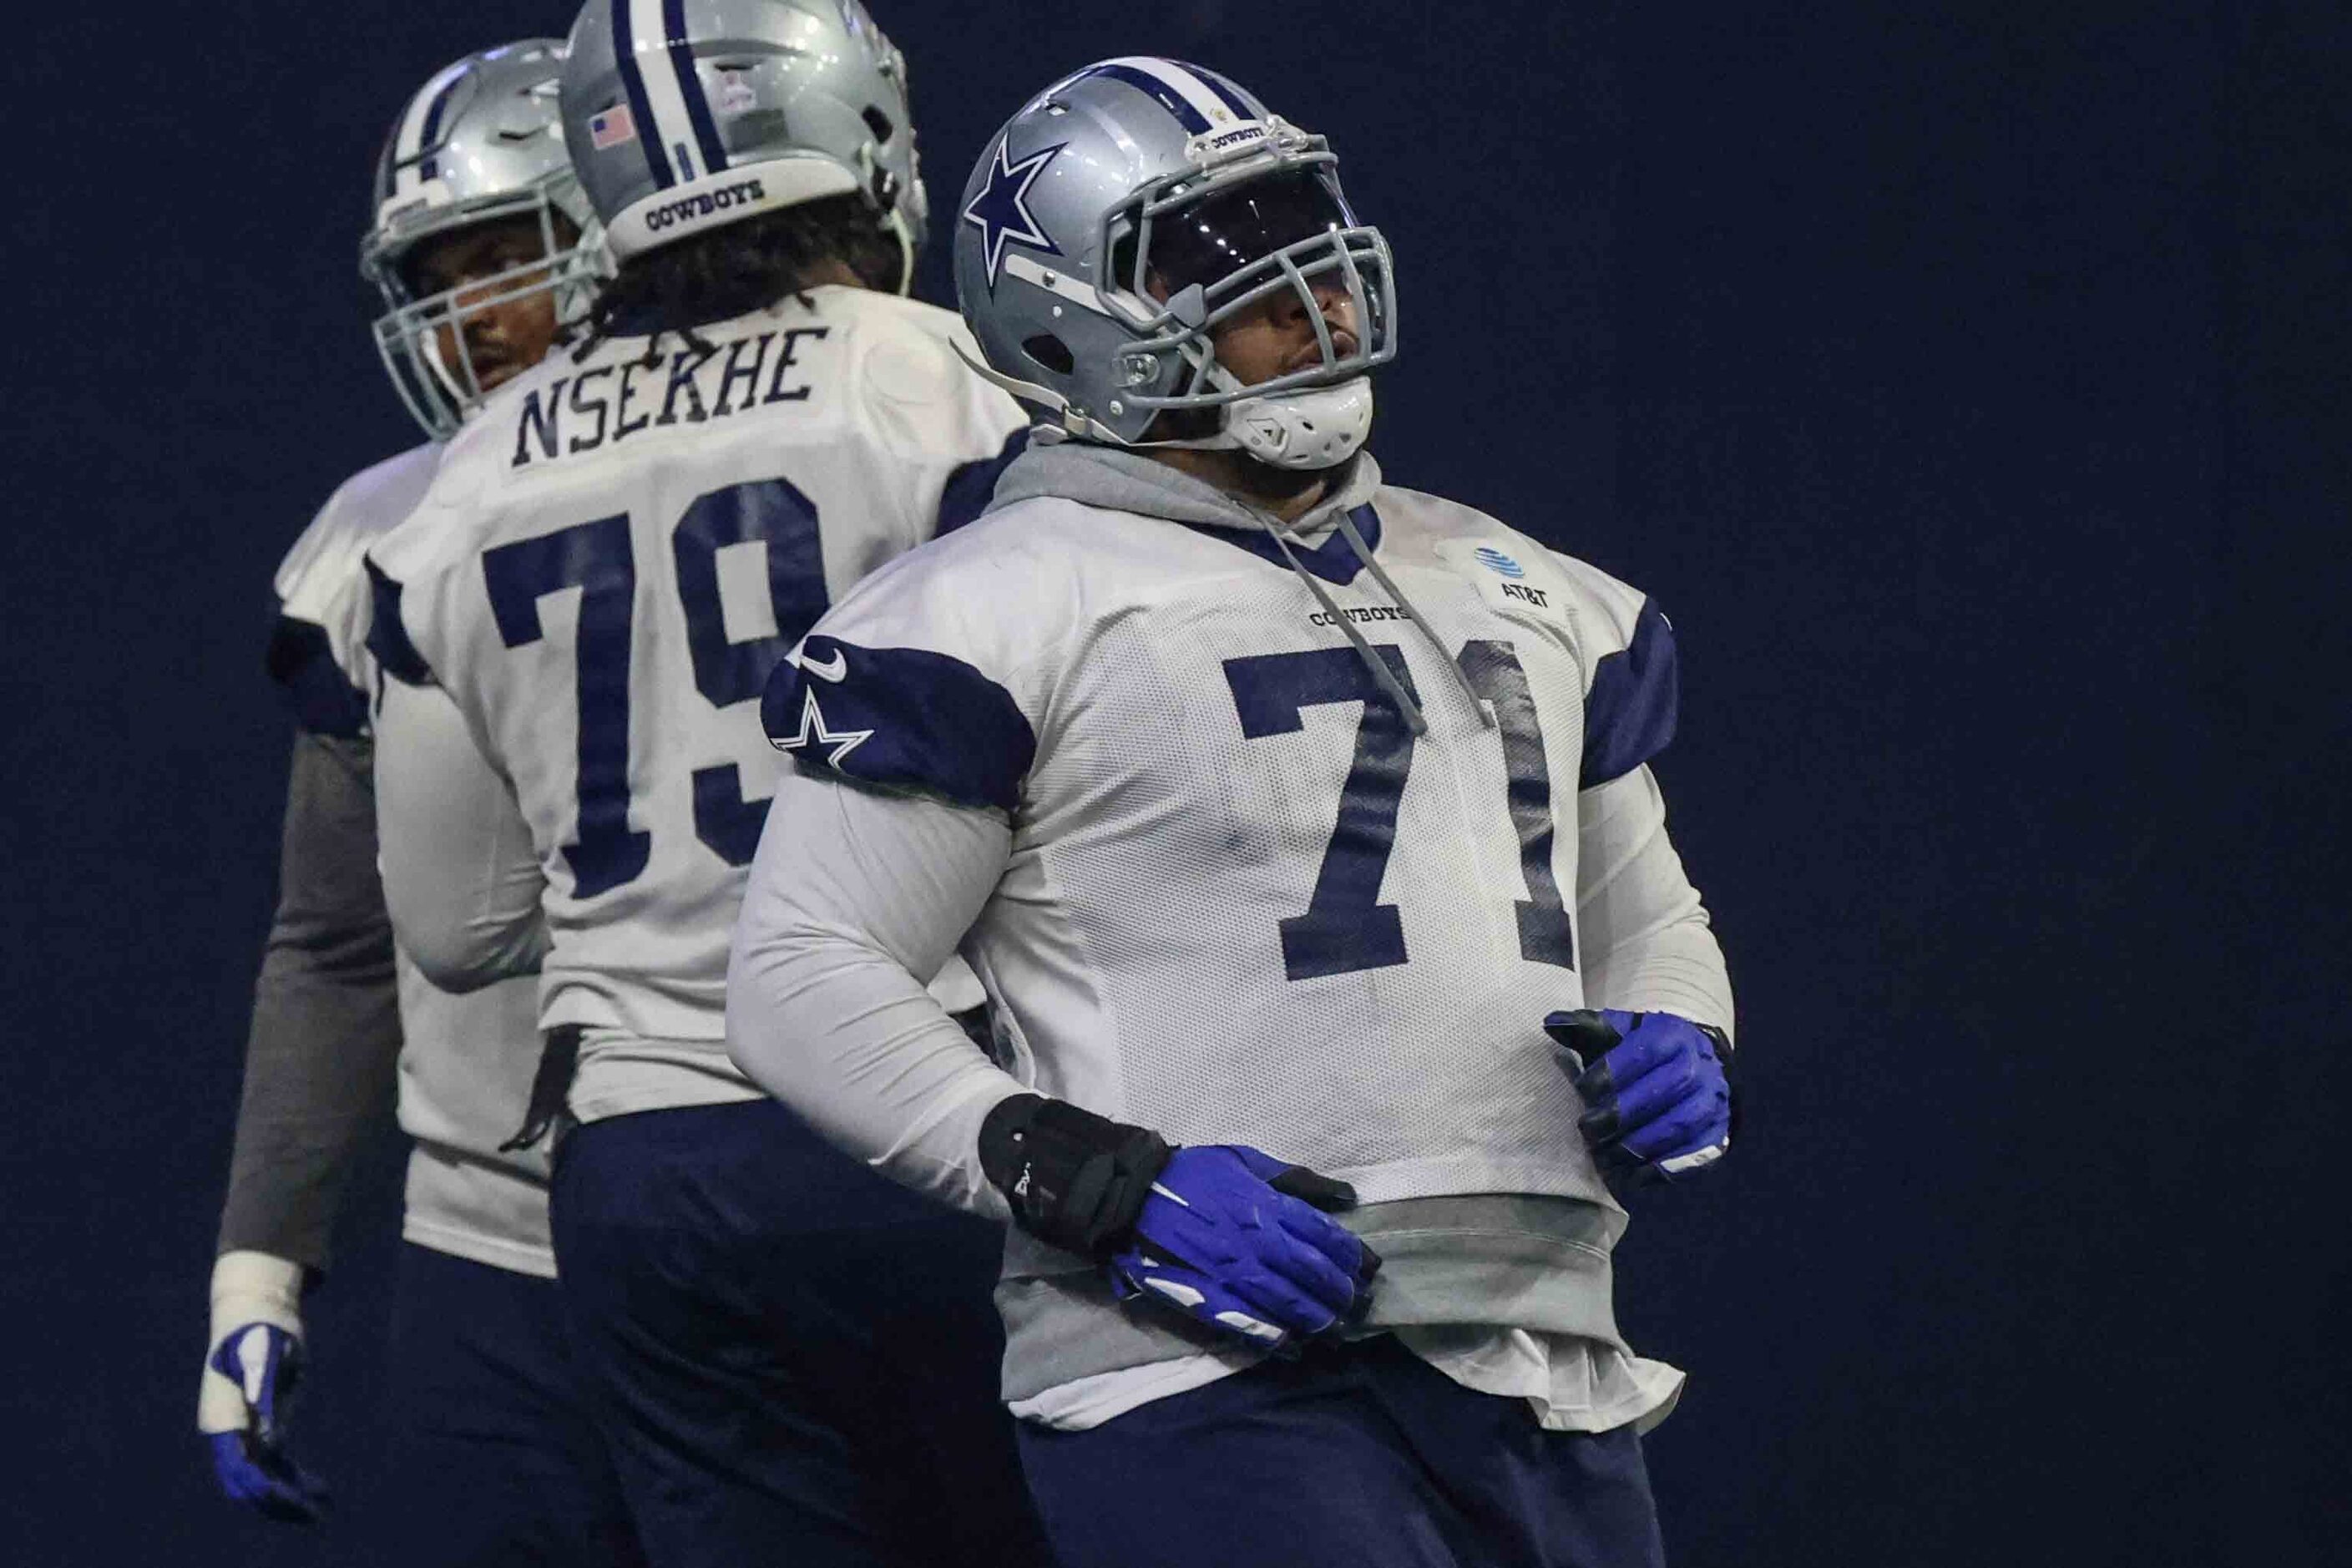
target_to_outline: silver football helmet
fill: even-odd
[[[373,222],[361,247],[361,270],[383,295],[387,309],[374,322],[374,340],[396,390],[428,435],[445,439],[485,396],[466,331],[467,318],[534,294],[554,292],[559,322],[568,326],[584,319],[600,268],[592,212],[567,160],[556,100],[563,47],[554,39],[533,38],[470,55],[439,71],[404,105],[377,161]],[[420,295],[409,263],[423,242],[471,225],[516,217],[535,218],[541,236],[541,258],[461,288]]]
[[[1328,142],[1293,127],[1224,77],[1177,60],[1128,57],[1086,68],[1038,94],[994,138],[966,185],[955,234],[955,275],[961,310],[988,362],[982,372],[1018,397],[1045,408],[1063,435],[1120,445],[1240,448],[1278,466],[1318,469],[1346,460],[1368,434],[1373,404],[1367,374],[1396,353],[1396,305],[1389,248],[1376,229],[1360,224],[1344,198]],[[1303,297],[1321,346],[1319,362],[1247,387],[1218,361],[1212,340],[1217,326],[1286,289]],[[1145,440],[1146,431],[1164,410],[1221,409],[1221,427],[1207,437]],[[1345,289],[1358,321],[1357,342],[1341,351],[1316,298],[1317,288]]]
[[[858,0],[589,0],[573,26],[562,89],[562,119],[575,165],[618,260],[753,215],[836,195],[859,193],[898,237],[905,257],[902,293],[928,223],[903,58]]]

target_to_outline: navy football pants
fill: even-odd
[[[1315,1347],[1297,1362],[1272,1361],[1204,1387],[1149,1404],[1088,1431],[1064,1432],[1024,1423],[1019,1436],[1024,1468],[1063,1568],[1663,1568],[1664,1553],[1639,1440],[1629,1426],[1601,1435],[1544,1432],[1526,1402],[1465,1390],[1384,1335],[1348,1344]]]
[[[419,1568],[489,1568],[493,1565],[546,1565],[550,1568],[635,1568],[645,1562],[628,1521],[613,1464],[590,1412],[582,1368],[567,1347],[562,1303],[555,1282],[451,1257],[413,1243],[401,1247],[392,1325],[391,1365],[394,1380],[393,1495],[403,1499],[398,1560]]]
[[[635,1113],[583,1125],[567,1135],[557,1153],[551,1210],[564,1293],[582,1352],[596,1368],[599,1406],[647,1552],[659,1568],[1036,1568],[1047,1561],[998,1395],[1003,1338],[991,1299],[1003,1247],[999,1227],[921,1199],[830,1148],[778,1103],[764,1101]]]

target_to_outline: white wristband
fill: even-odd
[[[302,1266],[290,1260],[255,1251],[232,1251],[217,1258],[212,1276],[210,1323],[199,1397],[199,1430],[205,1433],[241,1431],[248,1425],[245,1394],[236,1383],[212,1369],[211,1353],[230,1332],[252,1323],[270,1323],[299,1340],[303,1331],[299,1305],[304,1273]]]

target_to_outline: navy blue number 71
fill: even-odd
[[[563,848],[579,899],[623,886],[643,873],[650,857],[651,835],[628,826],[630,679],[636,571],[628,517],[621,513],[488,550],[481,562],[491,607],[505,647],[520,647],[541,639],[541,599],[568,587],[582,591],[575,640],[578,752],[576,840]],[[816,511],[804,494],[777,478],[707,491],[686,509],[671,535],[673,559],[697,687],[705,699],[720,707],[759,697],[773,667],[827,608]],[[691,777],[696,836],[731,866],[750,863],[760,831],[761,806],[744,800],[735,764],[698,769]],[[725,546],[758,542],[766,544],[767,576],[777,634],[736,641],[729,639],[719,595],[718,552]]]
[[[1223,663],[1244,735],[1253,739],[1299,731],[1305,708],[1329,703],[1361,701],[1355,752],[1307,911],[1278,921],[1286,977],[1295,981],[1403,963],[1409,960],[1398,908],[1377,900],[1394,843],[1400,802],[1411,770],[1414,739],[1395,704],[1351,647],[1231,658]],[[1480,639],[1466,644],[1457,660],[1473,689],[1496,712],[1507,778],[1507,807],[1516,831],[1528,899],[1516,901],[1521,957],[1570,969],[1574,962],[1570,921],[1552,868],[1555,820],[1542,731],[1527,676],[1508,641]],[[1371,645],[1408,695],[1420,700],[1400,647]]]

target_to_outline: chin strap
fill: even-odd
[[[910,297],[916,267],[916,245],[902,214],[894,204],[889,209],[885,226],[897,239],[900,247],[902,258],[901,275],[896,290],[900,298]]]
[[[1110,446],[1124,447],[1164,444],[1128,442],[1096,420],[1073,408],[1065,395],[1045,385],[1001,373],[967,350],[961,339],[950,338],[950,346],[961,360],[978,375],[1019,400],[1036,405],[1048,411],[1052,422],[1035,426],[1032,439],[1044,446],[1069,438],[1089,440]]]
[[[896,291],[900,298],[910,297],[915,275],[917,245],[897,199],[898,189],[896,176],[882,167],[876,144],[868,141],[858,149],[860,189],[868,205],[883,215],[883,227],[898,240],[902,259],[900,276]]]

